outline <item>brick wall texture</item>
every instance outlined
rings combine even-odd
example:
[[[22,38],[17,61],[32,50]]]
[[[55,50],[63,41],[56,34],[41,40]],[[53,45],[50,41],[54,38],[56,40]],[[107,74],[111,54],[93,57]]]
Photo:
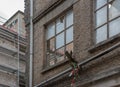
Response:
[[[45,53],[45,25],[54,19],[61,14],[65,12],[69,9],[73,9],[74,17],[74,44],[74,48],[73,54],[76,60],[80,63],[93,56],[103,51],[119,42],[119,38],[115,38],[108,41],[104,43],[98,44],[94,44],[94,17],[93,12],[94,4],[94,0],[61,0],[61,3],[56,6],[43,16],[41,18],[41,16],[45,11],[53,6],[58,0],[34,0],[34,12],[33,27],[34,25],[33,31],[34,35],[33,40],[34,44],[33,49],[34,49],[33,64],[33,86],[35,86],[43,82],[43,81],[47,81],[49,78],[53,77],[61,72],[62,72],[69,68],[71,66],[67,63],[61,64],[60,66],[49,69],[45,72],[42,72],[46,70],[44,67]],[[120,68],[119,69],[120,63],[120,58],[119,51],[120,53],[120,49],[118,46],[118,48],[91,62],[86,64],[81,68],[83,68],[80,72],[80,77],[76,82],[75,87],[119,87],[120,83],[120,77],[117,72],[119,72]],[[63,75],[40,86],[38,87],[70,87],[70,82],[71,80],[68,75],[71,72],[67,72],[69,73],[65,75]],[[29,17],[29,10],[27,6],[28,6],[29,2],[26,1],[26,10],[25,15],[26,13],[26,18],[30,18]],[[29,33],[29,24],[25,27],[27,27]],[[28,20],[29,19],[26,19],[26,25],[28,21]]]

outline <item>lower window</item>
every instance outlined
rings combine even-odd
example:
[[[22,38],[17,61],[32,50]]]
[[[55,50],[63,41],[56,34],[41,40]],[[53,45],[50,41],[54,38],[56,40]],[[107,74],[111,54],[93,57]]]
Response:
[[[70,9],[70,11],[68,11],[65,15],[58,18],[47,26],[46,33],[46,61],[47,59],[46,63],[47,67],[50,66],[52,66],[56,64],[66,60],[65,54],[64,56],[65,51],[73,51],[73,13]]]

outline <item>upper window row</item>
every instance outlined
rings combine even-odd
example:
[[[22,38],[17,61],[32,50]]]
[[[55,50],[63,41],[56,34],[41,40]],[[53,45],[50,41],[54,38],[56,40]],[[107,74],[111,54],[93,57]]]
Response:
[[[65,56],[64,54],[66,50],[68,51],[73,50],[73,12],[74,11],[70,10],[62,16],[59,17],[52,22],[47,25],[46,28],[46,61],[47,66],[50,66],[55,64],[61,61],[65,60]],[[95,0],[95,11],[94,9],[95,17],[95,33],[96,43],[99,43],[108,39],[120,33],[120,26],[119,28],[120,22],[120,0]]]
[[[95,16],[96,20],[95,24],[96,28],[95,26],[96,36],[96,43],[98,43],[102,41],[106,40],[111,37],[119,33],[120,33],[120,27],[119,29],[120,21],[120,0],[96,0]]]

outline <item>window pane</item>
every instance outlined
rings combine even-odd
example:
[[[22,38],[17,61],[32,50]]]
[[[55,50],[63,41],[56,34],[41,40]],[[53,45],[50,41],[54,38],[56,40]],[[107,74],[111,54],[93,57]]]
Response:
[[[109,33],[110,37],[114,36],[115,35],[120,33],[120,26],[119,28],[120,24],[120,18],[119,18],[115,20],[111,22],[110,21],[109,28],[110,28]]]
[[[55,49],[55,38],[53,38],[47,41],[47,49],[50,51],[54,51]]]
[[[47,40],[53,36],[55,35],[55,25],[53,23],[51,24],[47,27],[47,32],[46,36]]]
[[[47,62],[47,66],[49,66],[50,65],[48,59],[49,61],[50,57],[48,53],[46,53]]]
[[[50,67],[51,66],[55,64],[56,62],[55,58],[55,54],[53,53],[51,53],[50,56],[49,61],[48,59],[49,63]]]
[[[64,32],[56,36],[56,48],[58,48],[64,45]]]
[[[73,41],[73,27],[70,27],[70,28],[66,30],[66,43],[68,43],[72,41]]]
[[[56,33],[57,33],[61,32],[64,28],[64,17],[62,17],[56,21]]]
[[[71,11],[67,13],[69,14],[66,15],[66,27],[68,27],[73,24],[73,12]]]
[[[97,9],[101,7],[107,3],[107,0],[96,0],[96,9]]]
[[[97,29],[96,32],[96,43],[98,43],[107,39],[107,26],[106,25],[102,27]]]
[[[72,51],[73,53],[73,43],[71,43],[66,46],[66,51],[71,52]]]
[[[55,52],[49,52],[51,51],[47,52],[46,57],[47,55],[47,62],[49,63],[47,63],[49,66],[54,65],[56,61],[55,58]]]
[[[97,27],[105,23],[106,21],[107,23],[107,7],[105,7],[101,9],[96,12],[96,27]]]
[[[63,61],[64,59],[64,47],[61,48],[56,51],[56,58],[57,62]]]
[[[120,0],[114,0],[110,2],[109,7],[109,19],[111,19],[120,15]]]

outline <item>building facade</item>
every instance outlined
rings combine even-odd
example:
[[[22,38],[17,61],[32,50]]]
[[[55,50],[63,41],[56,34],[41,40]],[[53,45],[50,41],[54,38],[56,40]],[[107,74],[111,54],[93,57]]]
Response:
[[[34,0],[33,3],[33,62],[32,81],[33,87],[120,87],[120,54],[119,56],[120,48],[120,30],[119,26],[120,22],[120,0]],[[25,0],[25,19],[27,31],[29,33],[27,37],[30,38],[30,11],[30,4],[29,0]],[[70,52],[71,51],[73,52],[71,56],[73,60],[77,61],[77,68],[71,68],[69,57],[68,59],[65,54],[66,51]],[[29,72],[29,49],[27,55],[28,60],[27,71]],[[28,72],[27,79],[27,87],[29,87],[29,74]],[[75,69],[78,69],[77,73]]]
[[[4,23],[3,26],[7,27],[7,28],[11,29],[15,32],[18,32],[18,26],[20,28],[19,31],[19,32],[22,37],[26,37],[25,23],[24,18],[24,13],[23,12],[19,10],[20,11],[18,11]]]
[[[13,30],[12,26],[10,29],[10,27],[6,27],[8,23],[9,24],[10,24],[8,20],[5,25],[0,25],[0,87],[18,87],[19,84],[19,87],[25,87],[25,73],[26,67],[25,56],[27,41],[26,43],[26,39],[23,35],[22,37],[19,33],[19,37],[18,39],[18,34],[16,30],[19,28],[17,27],[16,26]],[[11,19],[10,23],[11,22],[13,18],[14,19],[16,18],[17,21],[17,18],[16,17],[14,18],[14,15],[13,17],[9,19],[10,21]],[[24,30],[26,29],[24,28],[23,28]],[[16,15],[17,17],[17,14]],[[21,21],[21,18],[20,19]]]

